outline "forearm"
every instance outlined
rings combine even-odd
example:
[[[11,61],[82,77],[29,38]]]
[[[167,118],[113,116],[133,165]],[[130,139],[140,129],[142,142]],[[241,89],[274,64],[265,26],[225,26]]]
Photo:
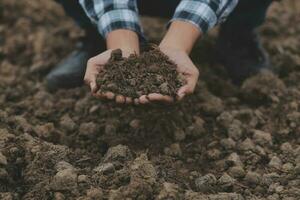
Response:
[[[79,0],[83,8],[87,15],[95,25],[102,37],[106,39],[107,47],[109,49],[121,49],[125,52],[130,53],[139,53],[139,40],[143,40],[144,38],[140,24],[139,19],[138,10],[136,0],[124,0],[120,1],[110,0]]]
[[[109,33],[108,34],[106,38],[107,49],[120,49],[124,52],[122,53],[131,54],[138,54],[140,53],[139,46],[139,41],[138,34],[135,32],[130,30],[122,29],[117,29],[119,30],[115,30]],[[127,55],[122,55],[125,56],[129,56]]]
[[[194,45],[197,40],[201,35],[200,31],[197,27],[190,23],[182,21],[178,21],[176,20],[171,23],[171,24],[165,36],[160,44],[161,49],[162,48],[171,48],[175,50],[180,50],[184,51],[188,54],[190,53]]]

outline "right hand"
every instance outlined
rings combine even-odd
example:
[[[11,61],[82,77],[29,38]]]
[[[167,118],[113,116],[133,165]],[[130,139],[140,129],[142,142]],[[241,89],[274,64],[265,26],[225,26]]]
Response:
[[[90,87],[93,97],[94,96],[98,98],[103,99],[115,100],[117,103],[124,104],[124,103],[129,104],[133,103],[133,99],[130,97],[124,97],[123,95],[115,94],[111,92],[104,92],[98,91],[99,87],[98,89],[96,81],[97,76],[101,70],[102,70],[104,65],[107,63],[110,58],[112,50],[108,50],[96,56],[89,59],[87,65],[87,67],[84,79],[85,83]],[[122,51],[123,58],[124,57],[128,57],[131,53],[124,51]]]

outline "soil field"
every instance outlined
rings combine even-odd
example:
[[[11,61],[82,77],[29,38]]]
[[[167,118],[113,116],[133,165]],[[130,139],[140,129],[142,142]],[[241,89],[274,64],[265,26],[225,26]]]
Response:
[[[107,199],[114,200],[124,199],[227,200],[257,199],[280,200],[300,200],[300,25],[300,2],[296,0],[286,0],[273,4],[268,14],[268,20],[260,30],[264,44],[270,54],[276,74],[265,73],[249,78],[239,89],[230,83],[222,66],[213,59],[214,47],[217,30],[205,37],[194,49],[192,57],[201,72],[201,77],[194,95],[186,98],[184,102],[171,106],[118,106],[113,103],[99,101],[91,96],[87,87],[59,91],[53,94],[45,89],[44,78],[51,68],[72,50],[75,43],[82,34],[70,18],[65,16],[62,9],[52,1],[32,0],[1,0],[0,5],[0,200],[51,200],[73,199],[78,200]],[[163,20],[144,18],[145,30],[152,42],[158,42],[164,29]]]

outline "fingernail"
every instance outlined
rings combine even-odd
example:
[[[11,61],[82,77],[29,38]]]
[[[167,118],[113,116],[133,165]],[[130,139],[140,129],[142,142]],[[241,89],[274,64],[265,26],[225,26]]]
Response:
[[[179,99],[182,99],[185,95],[185,93],[180,93],[179,95],[178,93]]]

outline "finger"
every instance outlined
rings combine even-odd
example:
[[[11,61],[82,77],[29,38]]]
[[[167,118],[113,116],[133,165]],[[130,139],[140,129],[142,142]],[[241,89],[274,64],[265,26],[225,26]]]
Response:
[[[189,75],[191,76],[186,76],[186,85],[182,86],[178,91],[178,93],[177,91],[178,96],[182,97],[182,96],[193,93],[197,83],[198,78],[196,77],[198,76]]]
[[[95,81],[91,81],[93,82],[90,82],[90,88],[92,93],[95,93],[97,90],[97,85]]]
[[[125,97],[121,95],[117,95],[116,98],[116,103],[123,104],[125,103]]]
[[[104,95],[107,99],[112,100],[115,98],[115,94],[112,92],[105,92]]]
[[[99,91],[92,93],[92,97],[93,96],[97,98],[102,99],[106,98],[104,93],[103,93]]]
[[[137,98],[134,99],[134,104],[137,105],[141,104],[139,103],[139,99]]]
[[[142,95],[139,99],[139,103],[144,104],[150,103],[149,100],[148,100],[146,95]]]
[[[132,98],[129,97],[125,97],[126,104],[131,104],[133,102]]]
[[[173,98],[170,96],[160,94],[156,93],[152,93],[148,95],[148,99],[151,101],[161,101],[169,103],[172,103],[173,102]]]

